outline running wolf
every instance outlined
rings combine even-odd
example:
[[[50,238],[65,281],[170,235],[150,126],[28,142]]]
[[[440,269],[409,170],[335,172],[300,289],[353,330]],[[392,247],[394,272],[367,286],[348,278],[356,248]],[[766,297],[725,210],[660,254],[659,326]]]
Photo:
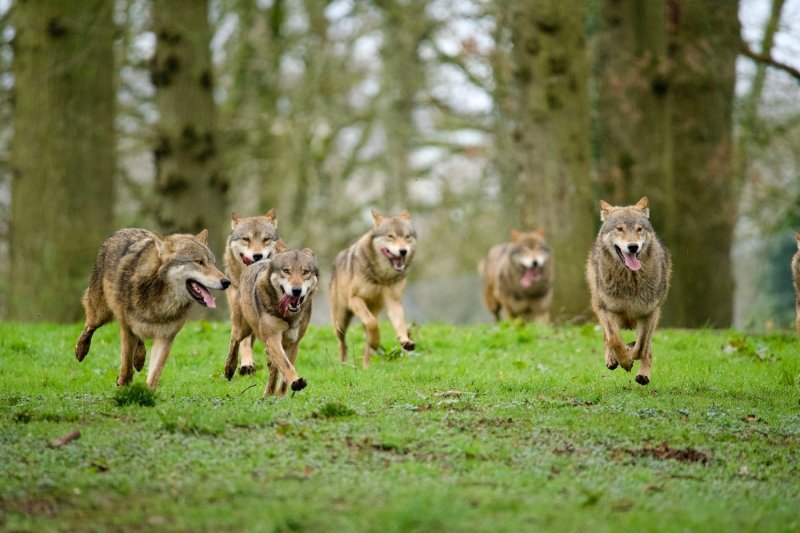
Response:
[[[587,260],[587,278],[591,293],[591,305],[597,316],[604,333],[606,367],[612,370],[619,364],[629,372],[635,359],[641,359],[639,371],[635,379],[641,385],[649,384],[652,359],[651,343],[660,315],[660,309],[667,296],[671,271],[671,259],[669,251],[657,238],[649,220],[648,198],[643,196],[635,206],[615,207],[600,201],[602,226]],[[618,328],[635,328],[638,333],[635,342],[628,345],[623,344]]]
[[[263,259],[269,259],[276,251],[285,249],[285,245],[279,238],[277,231],[278,224],[275,209],[270,209],[264,216],[240,217],[237,213],[233,213],[231,224],[231,233],[228,238],[224,258],[225,272],[231,282],[231,287],[226,292],[230,310],[234,304],[238,297],[239,280],[245,267]],[[243,339],[240,345],[241,365],[239,370],[240,374],[249,374],[255,371],[252,346],[253,335]]]
[[[502,309],[511,318],[520,317],[527,321],[549,323],[549,309],[553,294],[554,270],[554,257],[552,251],[545,241],[543,227],[532,232],[511,231],[511,242],[493,246],[479,264],[478,269],[483,280],[483,293],[485,304],[499,322]]]
[[[121,332],[121,366],[116,385],[125,386],[132,381],[134,367],[138,371],[143,368],[146,352],[143,339],[154,338],[146,383],[155,390],[175,337],[185,322],[192,302],[211,308],[215,308],[215,301],[208,289],[226,289],[231,283],[216,267],[214,257],[207,245],[207,229],[197,235],[177,234],[164,237],[143,229],[123,229],[116,232],[101,245],[89,283],[82,300],[86,315],[86,323],[74,350],[79,362],[87,355],[95,330],[115,318],[119,321]]]
[[[799,335],[800,333],[800,232],[795,233],[795,238],[798,246],[798,250],[793,257],[791,264],[792,270],[792,275],[796,299],[796,329]]]
[[[372,351],[380,347],[380,335],[376,316],[384,307],[401,345],[405,350],[413,351],[416,345],[409,337],[402,307],[402,297],[406,282],[407,270],[413,259],[416,246],[416,232],[411,222],[411,215],[406,209],[398,216],[383,216],[372,209],[374,224],[372,228],[350,247],[340,252],[335,259],[329,293],[333,321],[340,347],[340,357],[343,362],[347,360],[346,331],[354,314],[365,325],[367,341],[362,358],[363,367],[369,366]]]
[[[309,324],[312,310],[312,297],[318,282],[319,273],[313,252],[307,248],[302,250],[287,250],[274,254],[273,258],[256,262],[244,269],[240,281],[238,298],[231,307],[232,321],[231,341],[225,367],[225,375],[230,381],[236,370],[239,346],[242,340],[255,333],[264,345],[268,360],[269,378],[263,396],[286,394],[287,384],[294,392],[306,388],[306,381],[297,374],[294,365],[298,352],[298,346]],[[277,375],[280,371],[281,385],[277,387]]]

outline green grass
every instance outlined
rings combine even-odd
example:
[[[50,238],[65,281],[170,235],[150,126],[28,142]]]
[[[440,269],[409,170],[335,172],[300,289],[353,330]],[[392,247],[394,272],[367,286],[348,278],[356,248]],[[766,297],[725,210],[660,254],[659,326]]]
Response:
[[[332,328],[311,327],[299,350],[298,371],[310,385],[292,398],[261,399],[266,379],[261,352],[257,374],[227,381],[222,374],[228,342],[227,324],[192,322],[178,336],[151,408],[142,389],[116,390],[119,342],[116,324],[100,329],[83,364],[71,353],[82,326],[0,324],[0,530],[425,531],[783,531],[800,530],[800,340],[789,334],[747,335],[731,331],[657,331],[651,384],[643,388],[633,381],[634,374],[604,369],[601,333],[591,326],[556,328],[509,323],[463,327],[429,324],[416,329],[417,355],[394,352],[392,343],[367,371],[339,362]],[[352,353],[360,353],[364,335],[358,326],[348,335]],[[51,448],[51,441],[77,429],[81,438]],[[384,340],[395,338],[383,323]],[[135,384],[144,384],[145,374],[136,374]]]

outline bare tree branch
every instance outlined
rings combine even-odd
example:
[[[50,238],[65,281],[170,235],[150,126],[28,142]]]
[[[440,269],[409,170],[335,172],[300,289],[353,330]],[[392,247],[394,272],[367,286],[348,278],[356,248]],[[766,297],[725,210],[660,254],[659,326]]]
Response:
[[[800,70],[792,66],[774,59],[771,55],[765,54],[759,54],[752,50],[747,42],[742,41],[741,46],[740,53],[754,61],[763,63],[783,71],[785,72],[794,78],[800,83]]]

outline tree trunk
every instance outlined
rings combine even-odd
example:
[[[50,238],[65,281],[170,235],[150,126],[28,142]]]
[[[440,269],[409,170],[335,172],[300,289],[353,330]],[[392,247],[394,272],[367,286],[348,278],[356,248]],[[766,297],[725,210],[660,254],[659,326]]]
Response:
[[[672,0],[670,4],[670,25],[674,64],[673,91],[674,174],[676,211],[679,215],[678,226],[669,243],[673,254],[672,289],[665,308],[675,325],[692,327],[704,326],[723,327],[731,325],[733,305],[733,282],[731,264],[731,245],[736,216],[737,199],[732,160],[732,123],[736,58],[740,47],[738,2],[727,0]]]
[[[113,219],[115,160],[114,108],[115,93],[113,1],[86,0],[79,2],[16,2],[13,9],[13,24],[15,28],[14,87],[15,109],[11,161],[12,167],[10,316],[20,320],[74,321],[81,317],[80,294],[85,287],[99,246],[112,231]]]
[[[156,90],[155,100],[159,114],[155,151],[157,204],[157,218],[160,228],[165,231],[195,233],[207,227],[212,248],[219,256],[228,231],[230,215],[227,198],[229,183],[223,172],[218,141],[217,117],[213,95],[213,77],[210,53],[210,33],[207,2],[190,0],[154,0],[152,8],[152,25],[157,38],[155,54],[151,66],[151,78]]]
[[[589,295],[584,278],[584,267],[587,254],[593,240],[599,211],[591,192],[589,153],[589,106],[587,88],[588,71],[585,42],[584,2],[580,0],[525,0],[513,4],[511,22],[515,76],[519,99],[517,128],[514,134],[518,167],[516,209],[522,229],[528,230],[543,224],[557,261],[557,273],[552,310],[553,316],[568,320],[588,315]]]

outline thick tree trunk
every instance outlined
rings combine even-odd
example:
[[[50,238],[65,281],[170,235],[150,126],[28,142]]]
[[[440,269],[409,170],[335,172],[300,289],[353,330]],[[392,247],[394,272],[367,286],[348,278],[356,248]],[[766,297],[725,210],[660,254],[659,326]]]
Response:
[[[79,2],[16,2],[13,9],[13,24],[15,28],[14,88],[15,110],[11,162],[13,170],[11,213],[11,267],[10,312],[12,319],[74,321],[81,316],[80,296],[86,285],[99,245],[112,231],[113,219],[115,160],[114,110],[115,98],[113,1],[86,0]]]
[[[731,245],[736,216],[737,199],[732,160],[732,124],[735,76],[735,64],[740,42],[737,2],[728,0],[673,0],[670,4],[670,25],[674,60],[673,91],[674,174],[676,211],[679,215],[678,226],[670,244],[673,255],[672,289],[665,309],[675,325],[694,327],[699,326],[725,327],[731,325],[733,305],[733,282],[731,264]]]
[[[222,169],[217,130],[217,115],[213,98],[213,77],[210,53],[210,33],[207,2],[192,0],[154,0],[152,8],[152,25],[157,38],[156,51],[151,66],[151,79],[156,88],[156,102],[159,115],[155,153],[156,166],[157,220],[162,230],[195,233],[207,227],[212,248],[219,256],[228,231],[230,215],[227,198],[229,183]]]
[[[595,220],[599,220],[599,212],[591,192],[589,156],[589,106],[587,88],[588,71],[585,42],[584,2],[580,0],[526,0],[513,4],[511,21],[516,84],[519,92],[518,123],[514,134],[518,167],[516,209],[521,229],[531,229],[543,224],[549,242],[553,246],[557,263],[557,272],[552,311],[555,317],[568,320],[581,316],[588,316],[589,296],[584,277],[584,263],[595,234]]]

